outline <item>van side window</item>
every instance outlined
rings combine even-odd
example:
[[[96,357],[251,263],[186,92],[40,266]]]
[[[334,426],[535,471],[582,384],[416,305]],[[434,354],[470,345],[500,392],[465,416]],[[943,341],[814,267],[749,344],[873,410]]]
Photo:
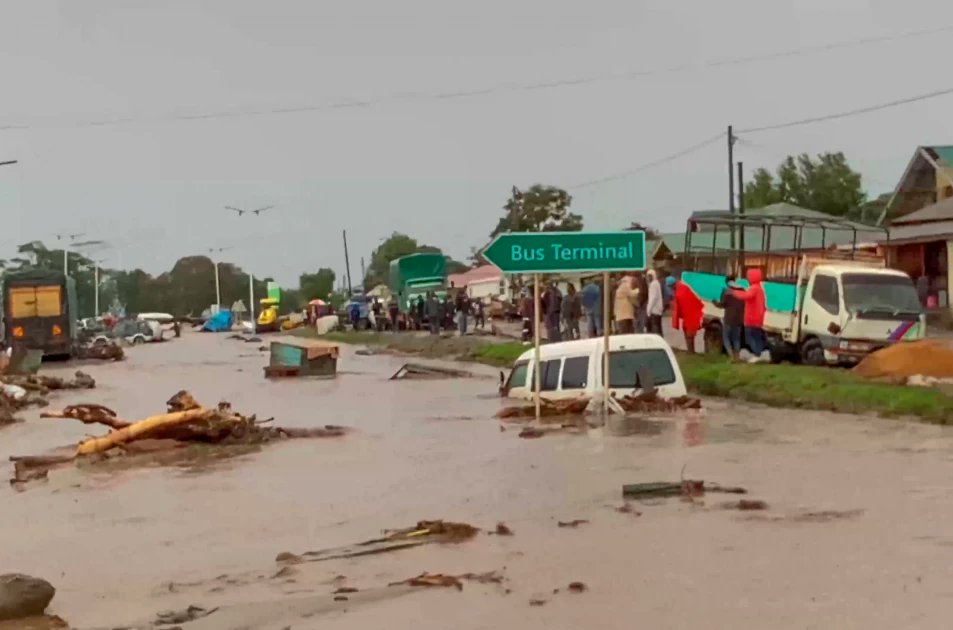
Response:
[[[542,391],[553,391],[558,390],[561,363],[561,359],[542,361],[541,366],[540,379]]]
[[[819,274],[815,276],[811,297],[826,311],[832,314],[839,314],[839,294],[836,279],[832,277]]]
[[[616,351],[610,353],[610,387],[621,389],[634,389],[640,386],[637,382],[640,369],[644,366],[654,375],[654,385],[659,386],[671,384],[676,381],[675,372],[667,352],[662,349],[648,349],[646,350],[638,350]]]
[[[527,385],[526,381],[528,370],[528,362],[520,362],[515,364],[508,378],[504,389],[508,391],[513,388],[522,387],[526,387]]]
[[[589,356],[582,357],[570,357],[565,359],[561,379],[561,388],[565,390],[570,389],[583,389],[587,386],[589,367]]]

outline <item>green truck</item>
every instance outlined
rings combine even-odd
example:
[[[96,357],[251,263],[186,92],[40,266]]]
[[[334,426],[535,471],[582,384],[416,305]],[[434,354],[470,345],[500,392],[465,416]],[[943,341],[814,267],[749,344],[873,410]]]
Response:
[[[77,337],[77,301],[75,281],[70,277],[60,272],[45,270],[35,270],[7,274],[2,279],[3,319],[3,339],[6,347],[42,350],[45,356],[68,357],[72,355]]]
[[[390,267],[389,289],[397,299],[402,312],[407,312],[411,303],[416,300],[418,296],[425,295],[431,291],[441,296],[445,295],[446,287],[446,257],[440,253],[419,253],[401,257],[392,261]]]

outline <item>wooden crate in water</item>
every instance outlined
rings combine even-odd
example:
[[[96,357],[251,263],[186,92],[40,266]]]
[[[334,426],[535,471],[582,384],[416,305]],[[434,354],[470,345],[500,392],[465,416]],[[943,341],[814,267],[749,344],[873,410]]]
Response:
[[[339,355],[338,345],[314,340],[302,339],[289,337],[280,341],[272,341],[270,348],[270,361],[268,366],[264,368],[265,376],[269,378],[300,376],[317,377],[332,377],[336,375],[337,360]]]

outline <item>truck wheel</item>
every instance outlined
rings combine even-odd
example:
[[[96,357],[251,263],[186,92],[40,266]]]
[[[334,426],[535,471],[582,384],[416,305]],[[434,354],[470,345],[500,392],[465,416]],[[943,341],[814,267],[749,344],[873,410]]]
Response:
[[[133,345],[141,345],[145,343],[145,339],[144,338],[140,336],[135,336],[132,341]]]
[[[807,365],[819,366],[823,366],[827,364],[823,347],[819,339],[815,338],[810,338],[803,343],[801,347],[801,358],[803,363]]]
[[[725,350],[722,332],[722,326],[720,322],[713,322],[704,327],[704,352],[707,354],[724,354]]]

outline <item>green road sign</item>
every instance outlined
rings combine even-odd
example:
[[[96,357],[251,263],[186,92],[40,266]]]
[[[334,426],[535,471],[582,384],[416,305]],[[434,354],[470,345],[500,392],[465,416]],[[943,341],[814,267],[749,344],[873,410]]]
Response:
[[[603,271],[637,271],[646,269],[645,233],[641,231],[624,231],[607,233],[577,232],[507,233],[498,235],[483,252],[483,256],[506,273],[547,273]]]

